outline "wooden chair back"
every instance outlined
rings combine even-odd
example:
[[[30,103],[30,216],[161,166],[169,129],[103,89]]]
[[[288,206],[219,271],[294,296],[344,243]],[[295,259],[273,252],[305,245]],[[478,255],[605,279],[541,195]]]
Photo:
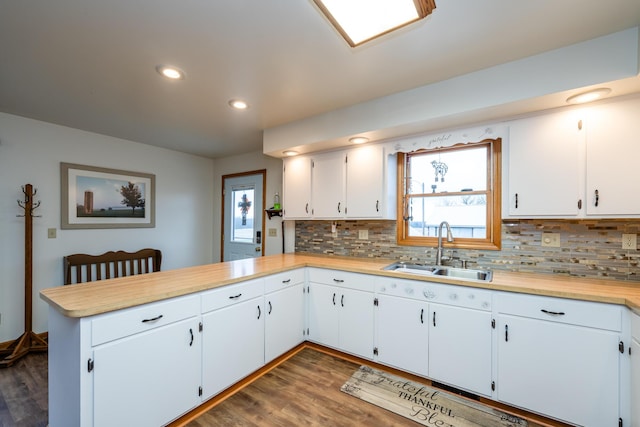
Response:
[[[64,259],[65,285],[69,284],[89,282],[91,281],[121,277],[160,271],[162,256],[161,251],[156,249],[147,248],[135,252],[115,251],[110,251],[100,255],[76,254],[65,256]]]

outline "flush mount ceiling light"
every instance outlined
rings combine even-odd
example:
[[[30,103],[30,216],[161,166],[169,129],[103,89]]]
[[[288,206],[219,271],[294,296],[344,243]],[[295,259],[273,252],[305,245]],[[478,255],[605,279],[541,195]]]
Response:
[[[369,141],[369,138],[361,136],[357,136],[349,139],[349,143],[350,142],[354,144],[361,144],[365,143]]]
[[[435,0],[313,0],[316,4],[338,31],[353,48],[365,42],[410,24],[426,17],[436,8]]]
[[[291,157],[291,156],[295,156],[299,154],[297,151],[291,150],[287,150],[282,152],[283,155]]]
[[[164,77],[173,80],[181,80],[185,78],[185,74],[183,70],[173,66],[163,65],[156,66],[156,71]]]
[[[611,88],[598,88],[593,90],[592,90],[571,96],[571,97],[567,98],[566,102],[570,104],[580,104],[594,101],[603,97],[607,95],[611,92]]]
[[[233,108],[239,110],[245,110],[249,108],[249,106],[247,102],[240,99],[232,99],[229,101],[229,105]]]

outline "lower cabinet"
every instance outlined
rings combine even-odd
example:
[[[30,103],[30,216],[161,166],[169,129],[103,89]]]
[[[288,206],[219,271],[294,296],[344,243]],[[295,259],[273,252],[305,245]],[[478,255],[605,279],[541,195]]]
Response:
[[[624,353],[620,352],[622,308],[618,306],[553,298],[512,294],[498,294],[495,300],[498,311],[497,390],[498,400],[564,421],[585,426],[616,426],[620,417],[620,382],[619,378],[620,360]]]
[[[210,398],[263,366],[264,362],[265,312],[263,295],[264,289],[263,280],[255,280],[214,290],[202,296],[203,311],[202,320],[202,382],[203,400]],[[207,312],[212,307],[216,309]]]
[[[631,319],[631,333],[632,337],[631,342],[631,394],[630,398],[631,406],[631,426],[640,426],[640,342],[640,315],[632,312]]]
[[[327,270],[311,268],[309,272],[309,292],[308,319],[309,339],[315,342],[368,359],[373,359],[374,325],[374,303],[373,284],[374,278],[371,276],[332,270]]]

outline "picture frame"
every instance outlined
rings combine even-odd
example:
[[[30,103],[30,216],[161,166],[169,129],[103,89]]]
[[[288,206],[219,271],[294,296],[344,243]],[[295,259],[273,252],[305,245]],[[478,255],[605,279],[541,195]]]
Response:
[[[155,175],[151,174],[92,166],[60,162],[61,184],[61,229],[68,229],[139,228],[155,228]]]

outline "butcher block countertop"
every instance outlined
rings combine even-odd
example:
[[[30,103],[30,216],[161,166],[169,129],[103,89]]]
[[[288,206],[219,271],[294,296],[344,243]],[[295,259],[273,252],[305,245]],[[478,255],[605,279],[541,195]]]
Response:
[[[521,273],[493,270],[493,281],[487,283],[441,277],[432,277],[381,270],[395,260],[356,258],[294,254],[283,254],[250,259],[211,264],[75,285],[60,286],[41,290],[40,297],[67,317],[84,317],[131,307],[193,293],[303,267],[315,267],[415,280],[468,286],[496,290],[550,296],[624,305],[640,314],[640,282],[631,282],[601,279],[591,279],[554,275]]]

